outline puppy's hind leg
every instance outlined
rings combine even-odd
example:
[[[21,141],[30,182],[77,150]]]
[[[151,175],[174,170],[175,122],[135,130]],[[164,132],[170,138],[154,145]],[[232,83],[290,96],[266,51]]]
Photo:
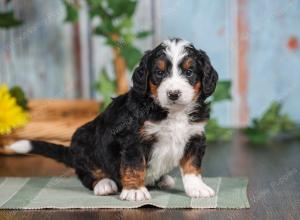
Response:
[[[83,185],[87,188],[91,190],[93,190],[93,184],[95,181],[96,180],[89,172],[77,169],[76,168],[76,173],[79,179]]]

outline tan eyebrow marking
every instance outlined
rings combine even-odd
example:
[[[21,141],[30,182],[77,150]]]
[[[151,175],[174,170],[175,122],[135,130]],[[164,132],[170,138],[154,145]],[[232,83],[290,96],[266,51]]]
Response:
[[[193,59],[189,57],[190,58],[185,59],[182,65],[183,69],[187,70],[191,67],[193,63]]]
[[[161,59],[160,58],[157,62],[157,64],[158,68],[162,71],[165,71],[166,69],[166,61]]]

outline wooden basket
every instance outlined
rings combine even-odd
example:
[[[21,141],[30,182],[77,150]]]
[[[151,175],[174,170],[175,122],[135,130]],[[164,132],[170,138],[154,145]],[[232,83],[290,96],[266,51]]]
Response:
[[[100,106],[98,102],[90,100],[32,100],[29,102],[30,122],[25,127],[14,130],[10,135],[0,136],[0,153],[5,154],[11,154],[11,152],[5,147],[18,140],[24,139],[39,140],[47,141],[64,145],[69,146],[71,138],[76,129],[87,122],[93,120],[99,112]]]

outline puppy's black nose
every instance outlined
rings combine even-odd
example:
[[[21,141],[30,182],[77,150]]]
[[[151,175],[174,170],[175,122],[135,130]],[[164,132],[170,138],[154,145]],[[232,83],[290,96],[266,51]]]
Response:
[[[174,101],[178,99],[180,97],[181,93],[179,90],[171,90],[167,92],[167,95],[170,100]]]

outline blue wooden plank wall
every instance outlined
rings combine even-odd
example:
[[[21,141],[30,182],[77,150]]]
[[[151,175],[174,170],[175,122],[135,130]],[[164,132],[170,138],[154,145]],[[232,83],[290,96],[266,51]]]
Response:
[[[261,115],[273,100],[283,102],[283,110],[295,119],[300,121],[300,102],[298,96],[300,89],[300,50],[299,46],[300,34],[300,0],[283,1],[279,0],[220,0],[216,1],[204,0],[165,0],[161,2],[161,38],[178,36],[194,42],[196,46],[206,50],[222,79],[231,79],[233,83],[233,102],[218,104],[214,110],[214,114],[224,125],[245,125],[253,118]]]
[[[251,118],[259,116],[273,100],[281,101],[284,105],[284,111],[300,122],[300,102],[298,96],[300,89],[300,0],[290,0],[286,1],[276,0],[188,0],[141,0],[135,17],[136,29],[148,29],[154,26],[154,35],[145,41],[136,43],[143,50],[149,49],[168,37],[180,37],[193,42],[195,46],[206,51],[219,74],[221,79],[228,79],[233,81],[233,101],[220,103],[214,106],[213,113],[224,125],[242,126],[248,123]],[[114,71],[110,64],[111,50],[103,45],[103,39],[97,37],[89,38],[85,32],[90,28],[82,27],[86,22],[80,22],[79,45],[84,48],[91,40],[93,47],[92,62],[85,60],[81,62],[82,69],[80,78],[77,74],[78,58],[85,59],[82,55],[76,55],[78,48],[74,47],[74,26],[63,24],[64,10],[60,0],[45,1],[41,0],[17,0],[14,4],[17,15],[26,20],[25,25],[15,30],[6,31],[0,30],[0,81],[11,84],[21,84],[30,97],[37,98],[51,97],[70,98],[80,95],[86,96],[87,92],[78,92],[80,81],[84,81],[83,89],[87,89],[90,78],[97,78],[102,67],[106,66],[112,76]],[[0,11],[4,5],[0,0]],[[84,54],[88,54],[87,50],[82,50]]]
[[[7,83],[10,85],[21,85],[31,98],[44,98],[48,97],[59,98],[65,97],[70,98],[75,97],[76,91],[74,88],[74,70],[71,31],[69,25],[64,24],[65,11],[61,0],[53,0],[49,1],[39,0],[18,0],[13,2],[13,7],[17,17],[23,20],[24,24],[18,28],[7,30],[0,29],[0,83]],[[5,2],[0,0],[0,10],[6,10]]]
[[[267,107],[271,100],[282,101],[285,112],[292,116],[296,120],[300,121],[300,101],[299,97],[300,89],[300,50],[299,46],[300,36],[300,1],[296,0],[282,1],[278,0],[250,1],[246,3],[248,8],[246,16],[248,21],[249,33],[249,50],[247,54],[247,61],[249,74],[248,93],[248,101],[250,117],[257,117]]]

